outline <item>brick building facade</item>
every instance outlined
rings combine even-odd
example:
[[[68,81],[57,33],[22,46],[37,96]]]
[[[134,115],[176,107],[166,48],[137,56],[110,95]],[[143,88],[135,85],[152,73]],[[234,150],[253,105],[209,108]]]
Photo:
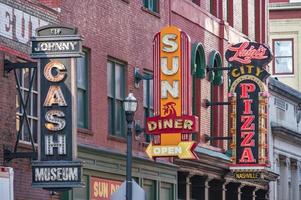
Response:
[[[30,38],[34,35],[36,28],[49,24],[58,22],[58,13],[38,2],[28,1],[0,1],[0,9],[1,19],[0,26],[1,72],[4,76],[1,76],[1,83],[2,95],[0,102],[1,111],[4,115],[1,119],[0,126],[2,131],[0,138],[0,166],[6,166],[13,167],[14,171],[14,199],[34,199],[38,200],[43,199],[51,199],[50,192],[40,189],[33,189],[31,186],[31,169],[30,160],[26,158],[21,158],[6,162],[3,157],[4,149],[14,150],[17,134],[17,129],[20,128],[18,123],[23,112],[20,106],[20,100],[17,93],[15,77],[13,71],[7,74],[4,72],[4,63],[6,59],[12,62],[22,62],[31,61],[29,54],[30,52]],[[33,151],[29,141],[29,137],[27,129],[23,127],[24,130],[20,133],[21,140],[16,151],[21,152],[23,151],[28,152]],[[27,79],[29,74],[33,72],[28,69],[25,70],[19,69],[16,72],[18,76],[25,78],[21,82],[22,96],[25,97],[28,90]],[[37,107],[33,108],[29,111],[31,128],[35,127],[37,116],[36,111]],[[36,86],[34,86],[34,90],[31,95],[31,101],[37,100],[36,99]],[[36,139],[37,130],[33,130]],[[53,196],[53,199],[60,198],[57,196]],[[30,106],[35,104],[30,101]]]
[[[21,1],[3,1],[3,5],[13,7],[44,21],[38,25],[55,23],[76,26],[83,38],[85,58],[78,59],[78,112],[78,157],[85,162],[83,179],[87,187],[60,194],[60,199],[90,199],[103,197],[108,199],[108,195],[99,185],[113,182],[116,187],[125,179],[125,165],[126,139],[124,114],[121,105],[124,98],[129,92],[133,92],[139,103],[135,118],[137,132],[144,127],[146,115],[152,114],[151,91],[152,81],[140,81],[138,88],[134,83],[134,72],[136,67],[143,74],[152,74],[153,69],[152,48],[153,37],[164,26],[175,25],[187,33],[191,38],[192,44],[198,44],[199,59],[192,61],[192,65],[205,72],[207,67],[227,67],[223,56],[229,44],[252,40],[262,43],[266,43],[266,1],[234,0],[136,0],[104,0],[100,1],[60,0]],[[201,160],[193,161],[186,161],[175,159],[159,159],[155,162],[146,158],[145,149],[149,140],[144,132],[133,140],[133,177],[145,190],[149,199],[232,199],[268,199],[268,184],[271,175],[267,172],[263,182],[236,181],[228,168],[230,161],[227,141],[206,142],[206,136],[228,136],[228,110],[226,106],[206,106],[206,99],[210,101],[226,102],[228,91],[227,72],[217,74],[211,82],[207,72],[204,78],[194,78],[194,113],[199,116],[200,130],[194,137],[199,144],[195,151]],[[16,110],[15,106],[16,91],[12,90],[16,84],[12,72],[7,77],[3,77],[1,86],[4,93],[0,102],[6,117],[0,121],[3,132],[1,142],[13,149],[16,136]],[[15,167],[15,199],[50,199],[49,192],[31,189],[30,163],[26,160],[18,159],[6,164],[0,156],[1,165]],[[29,46],[17,40],[15,36],[11,38],[0,30],[2,61],[2,66],[4,58],[13,60],[22,59],[29,59]],[[21,30],[21,36],[24,28],[11,25],[13,30]],[[7,21],[3,21],[0,29],[5,28]],[[22,143],[22,148],[29,147]],[[57,194],[50,198],[58,198]],[[34,30],[28,33],[32,35]]]

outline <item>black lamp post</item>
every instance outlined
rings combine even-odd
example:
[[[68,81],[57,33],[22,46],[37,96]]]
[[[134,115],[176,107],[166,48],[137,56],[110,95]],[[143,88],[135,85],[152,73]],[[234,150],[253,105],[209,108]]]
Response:
[[[127,127],[127,155],[126,160],[127,158],[126,167],[126,200],[132,200],[132,153],[132,130],[134,118],[134,115],[137,109],[137,101],[135,97],[134,97],[132,93],[129,93],[129,94],[125,99],[123,104],[126,115]]]

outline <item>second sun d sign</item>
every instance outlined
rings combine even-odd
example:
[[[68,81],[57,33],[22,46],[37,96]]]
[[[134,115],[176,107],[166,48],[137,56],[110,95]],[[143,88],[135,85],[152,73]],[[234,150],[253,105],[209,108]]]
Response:
[[[37,37],[32,39],[32,52],[31,57],[40,59],[40,66],[38,70],[40,99],[39,120],[39,129],[38,133],[39,143],[39,152],[37,161],[32,162],[32,186],[49,190],[68,189],[75,187],[83,187],[81,180],[82,172],[82,163],[77,160],[76,125],[76,77],[75,58],[82,55],[81,48],[81,37],[77,34],[77,30],[71,27],[51,26],[46,26],[37,30]]]
[[[248,177],[258,178],[261,176],[250,176],[250,170],[262,170],[269,164],[268,155],[268,123],[267,119],[268,115],[268,93],[266,83],[266,78],[270,75],[265,69],[265,65],[272,60],[272,56],[270,50],[264,45],[256,43],[245,42],[233,45],[226,51],[226,58],[232,67],[229,72],[229,77],[231,82],[229,99],[230,105],[230,132],[233,139],[231,144],[232,152],[232,163],[230,168],[234,173],[236,178],[245,179]]]

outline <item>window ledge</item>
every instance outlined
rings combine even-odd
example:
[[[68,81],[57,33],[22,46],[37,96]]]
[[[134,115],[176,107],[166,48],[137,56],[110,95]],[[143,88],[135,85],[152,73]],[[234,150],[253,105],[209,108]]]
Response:
[[[129,0],[120,0],[122,1],[128,4],[129,4]]]
[[[288,73],[284,73],[282,74],[274,74],[271,76],[276,77],[295,77],[295,74]]]
[[[159,13],[152,11],[147,8],[143,6],[144,7],[141,7],[142,10],[158,18],[161,18]]]
[[[126,138],[125,137],[112,135],[108,135],[108,139],[113,141],[122,142],[126,142]]]
[[[94,134],[90,129],[81,128],[77,128],[78,133],[91,135],[95,135]]]

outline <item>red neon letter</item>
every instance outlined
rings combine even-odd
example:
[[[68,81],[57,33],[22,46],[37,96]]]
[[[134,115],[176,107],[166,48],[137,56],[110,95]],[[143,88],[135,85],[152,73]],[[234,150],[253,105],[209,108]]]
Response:
[[[240,98],[249,98],[249,97],[248,93],[250,92],[254,92],[255,90],[255,85],[251,83],[242,83],[240,84],[241,90],[241,94]]]
[[[241,116],[241,122],[243,122],[242,126],[241,127],[241,131],[250,131],[255,130],[255,124],[253,122],[255,118],[255,116],[251,115],[249,116]]]
[[[254,147],[255,145],[255,141],[256,140],[252,139],[255,134],[254,132],[241,132],[241,138],[244,138],[241,143],[241,146],[244,147]]]
[[[247,115],[248,114],[253,114],[251,110],[251,106],[253,101],[252,99],[245,99],[243,100],[244,106],[244,110],[243,114]]]
[[[256,160],[254,158],[251,148],[244,148],[244,150],[240,159],[239,162],[244,163],[249,163],[256,162]]]

